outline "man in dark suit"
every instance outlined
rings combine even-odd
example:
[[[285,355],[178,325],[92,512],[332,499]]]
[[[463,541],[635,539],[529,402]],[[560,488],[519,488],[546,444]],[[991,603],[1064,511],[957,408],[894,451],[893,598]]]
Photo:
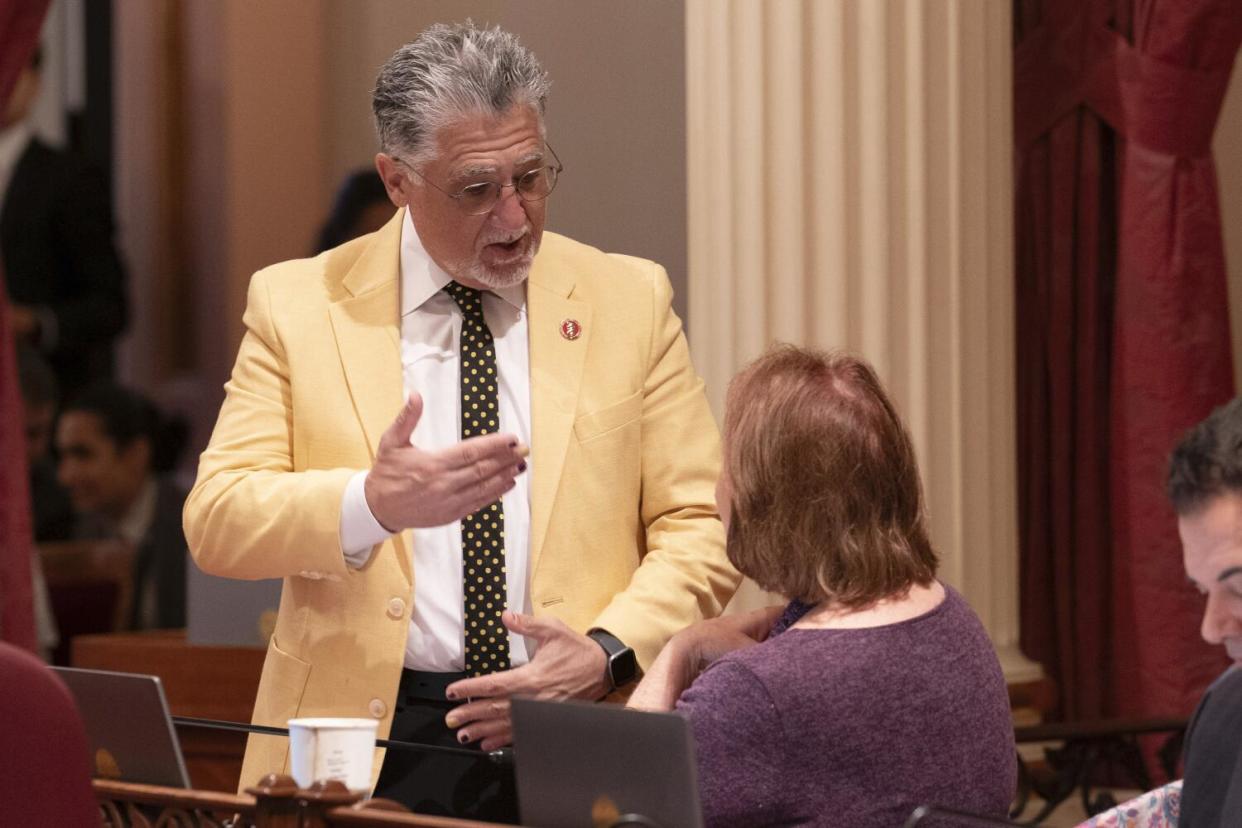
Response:
[[[128,627],[136,629],[185,627],[187,547],[180,520],[186,494],[170,480],[155,473],[168,465],[162,435],[169,429],[161,427],[155,407],[139,394],[109,383],[89,387],[64,409],[57,426],[56,443],[60,457],[59,477],[79,514],[78,538],[87,539],[115,539],[132,559],[132,585]]]
[[[123,269],[113,241],[113,216],[105,177],[79,156],[51,148],[33,136],[26,118],[39,89],[39,52],[22,74],[0,119],[0,249],[7,281],[12,325],[17,338],[35,345],[51,363],[67,399],[91,381],[112,376],[113,343],[127,324]]]

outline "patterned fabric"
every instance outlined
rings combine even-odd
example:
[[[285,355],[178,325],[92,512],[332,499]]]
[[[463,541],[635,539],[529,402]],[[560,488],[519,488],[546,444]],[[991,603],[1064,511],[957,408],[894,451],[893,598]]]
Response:
[[[1177,780],[1166,785],[1147,792],[1133,799],[1119,805],[1080,824],[1077,828],[1176,828],[1179,818],[1182,781]]]
[[[789,602],[782,614],[775,622],[768,637],[779,635],[791,627],[816,605],[805,603],[799,600],[795,599]]]
[[[507,600],[503,504],[498,500],[462,519],[463,580],[466,672],[473,676],[509,669],[508,635],[500,619]],[[460,343],[461,438],[496,433],[499,429],[496,360],[493,337],[484,320],[481,292],[452,281],[443,290],[455,300],[463,315]]]

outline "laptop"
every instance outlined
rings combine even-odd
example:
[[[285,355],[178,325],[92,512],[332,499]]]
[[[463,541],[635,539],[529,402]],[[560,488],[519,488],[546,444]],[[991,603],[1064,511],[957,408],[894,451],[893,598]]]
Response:
[[[282,587],[281,579],[246,581],[209,575],[193,564],[187,564],[187,642],[193,645],[223,646],[252,646],[266,648],[273,630]],[[229,607],[228,612],[222,612],[220,607]]]
[[[522,824],[546,828],[580,828],[585,825],[642,825],[663,828],[702,828],[692,734],[687,721],[680,715],[632,711],[612,705],[575,702],[545,702],[515,697],[511,707],[514,732],[515,771]]]
[[[183,788],[191,788],[189,778],[160,680],[157,676],[63,667],[51,667],[73,695],[86,728],[94,776],[128,782]]]

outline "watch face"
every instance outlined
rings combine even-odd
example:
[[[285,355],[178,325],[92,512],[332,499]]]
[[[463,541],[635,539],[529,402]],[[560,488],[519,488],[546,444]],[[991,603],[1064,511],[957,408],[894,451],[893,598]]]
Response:
[[[637,674],[637,663],[636,656],[633,650],[627,647],[610,660],[610,671],[614,684],[619,687],[633,680]]]

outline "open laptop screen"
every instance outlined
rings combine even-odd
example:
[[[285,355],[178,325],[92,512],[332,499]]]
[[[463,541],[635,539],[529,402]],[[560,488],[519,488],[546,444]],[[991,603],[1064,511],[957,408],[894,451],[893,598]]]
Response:
[[[73,694],[85,725],[95,776],[129,782],[186,788],[191,786],[160,679],[156,676],[62,667],[52,667]]]
[[[663,828],[698,828],[702,825],[692,735],[685,719],[679,715],[632,711],[610,705],[573,702],[546,702],[517,698],[512,701],[515,769],[522,823],[550,828],[579,828],[584,825],[607,824],[626,814],[636,814]]]

